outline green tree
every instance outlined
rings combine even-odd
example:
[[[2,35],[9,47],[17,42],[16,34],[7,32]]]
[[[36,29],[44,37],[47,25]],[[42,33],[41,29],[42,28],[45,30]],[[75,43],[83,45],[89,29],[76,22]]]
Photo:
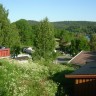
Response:
[[[92,51],[96,51],[96,34],[92,34],[90,40],[90,50]]]
[[[33,40],[32,35],[33,37],[32,32],[32,28],[30,24],[29,24],[27,20],[23,19],[21,19],[15,22],[17,28],[19,32],[20,40],[22,45],[32,45],[33,43],[33,41],[32,38]]]
[[[18,46],[19,48],[20,44],[20,41],[18,31],[16,28],[15,24],[11,24],[8,18],[8,11],[4,9],[2,5],[0,3],[0,45],[7,47],[9,47],[11,49],[11,54],[13,51],[12,50],[14,50],[14,46]]]
[[[74,33],[69,32],[65,30],[63,30],[61,34],[59,45],[61,49],[62,51],[63,49],[63,51],[68,53],[69,52],[69,48],[68,47],[70,46],[71,42],[72,39],[73,41],[74,37]]]
[[[17,54],[17,56],[20,52],[20,44],[21,46],[20,39],[18,29],[16,27],[15,23],[12,23],[11,26],[10,35],[9,42],[10,40],[9,45],[9,46],[11,49],[11,53],[13,54]],[[15,36],[14,37],[14,35],[15,35]]]
[[[8,18],[8,11],[4,9],[6,8],[3,8],[3,5],[0,4],[0,45],[2,45],[8,47],[8,43],[10,42],[8,42],[10,30],[10,22]]]
[[[70,51],[70,55],[71,54],[74,56],[75,55],[82,50],[90,50],[89,42],[86,37],[85,39],[85,36],[81,36],[79,37],[78,37],[71,41]]]
[[[54,30],[53,26],[50,24],[47,18],[43,19],[45,20],[42,20],[38,26],[37,30],[36,28],[35,37],[34,45],[35,47],[35,54],[40,58],[45,58],[45,59],[49,57],[51,54],[52,56],[52,53],[54,49],[55,45]]]

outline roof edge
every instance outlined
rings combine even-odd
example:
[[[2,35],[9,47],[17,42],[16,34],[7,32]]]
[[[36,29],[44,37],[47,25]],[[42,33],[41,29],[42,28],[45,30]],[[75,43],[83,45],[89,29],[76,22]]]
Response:
[[[65,78],[74,78],[74,79],[78,78],[79,80],[79,78],[83,79],[84,78],[88,79],[89,78],[93,79],[94,78],[95,79],[96,78],[96,74],[92,74],[88,75],[90,74],[81,75],[77,74],[78,75],[65,75]]]
[[[79,55],[83,52],[83,50],[80,52],[70,60],[67,62],[69,63]]]

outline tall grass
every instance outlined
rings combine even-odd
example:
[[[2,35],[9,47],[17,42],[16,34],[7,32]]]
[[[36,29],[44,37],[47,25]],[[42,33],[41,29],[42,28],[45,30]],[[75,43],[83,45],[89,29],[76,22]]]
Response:
[[[50,63],[48,64],[44,64],[47,62],[42,62],[34,63],[32,62],[24,64],[14,63],[11,62],[11,63],[7,60],[8,61],[4,60],[0,60],[0,96],[55,96],[58,90],[58,86],[60,85],[58,80],[62,78],[60,77],[54,77],[55,75],[56,74],[61,72],[65,70],[74,70],[74,68],[63,65],[58,65],[60,64],[54,65]],[[55,79],[58,78],[58,79],[56,82]],[[64,75],[63,73],[62,75]]]

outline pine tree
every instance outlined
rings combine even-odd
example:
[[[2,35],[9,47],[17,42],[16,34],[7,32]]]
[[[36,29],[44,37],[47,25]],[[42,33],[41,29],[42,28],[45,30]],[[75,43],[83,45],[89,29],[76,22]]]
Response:
[[[38,26],[38,27],[35,33],[35,40],[34,45],[36,49],[35,50],[36,55],[37,55],[41,58],[45,58],[45,59],[49,57],[51,54],[52,56],[52,53],[54,49],[55,45],[54,32],[54,28],[53,27],[49,22],[47,18],[43,19],[45,20],[42,20]]]

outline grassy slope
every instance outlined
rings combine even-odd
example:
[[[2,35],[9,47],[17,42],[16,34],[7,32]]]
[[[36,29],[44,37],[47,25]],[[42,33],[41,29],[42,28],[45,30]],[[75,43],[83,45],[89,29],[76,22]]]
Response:
[[[65,90],[64,85],[63,87],[65,80],[63,75],[73,71],[74,69],[73,67],[64,65],[58,65],[60,64],[54,65],[50,63],[49,64],[45,64],[46,62],[39,61],[39,63],[32,63],[32,61],[31,61],[28,63],[21,64],[11,61],[9,63],[9,60],[0,60],[0,96],[56,96],[63,96],[65,95],[67,91]],[[63,89],[63,90],[60,89],[64,88]]]

